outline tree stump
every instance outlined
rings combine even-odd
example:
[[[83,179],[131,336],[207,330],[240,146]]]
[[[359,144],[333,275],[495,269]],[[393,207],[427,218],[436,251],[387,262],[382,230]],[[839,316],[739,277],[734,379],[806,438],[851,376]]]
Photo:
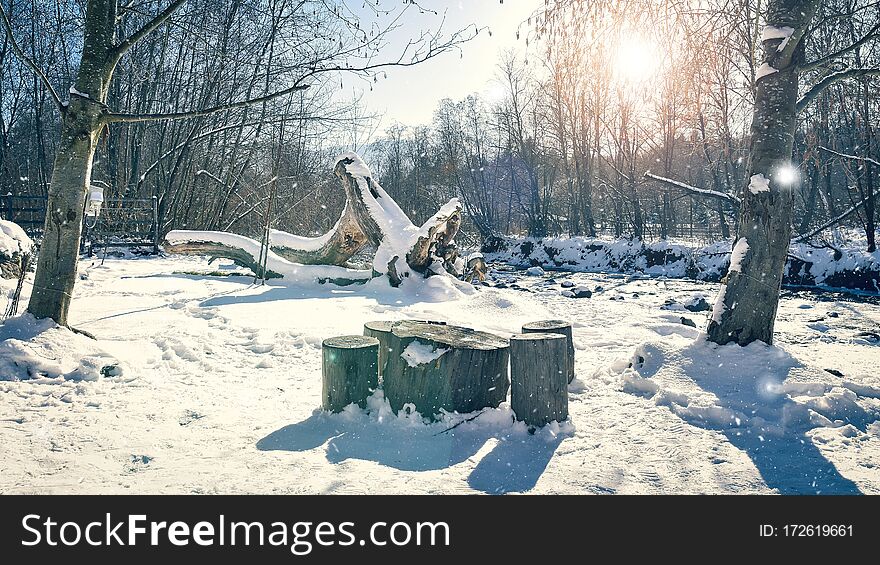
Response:
[[[496,407],[506,398],[509,386],[508,372],[509,348],[507,340],[491,334],[454,326],[423,322],[403,321],[392,324],[389,352],[383,375],[383,384],[385,396],[394,410],[398,411],[410,404],[425,417],[433,418],[442,411],[465,413],[488,407]]]
[[[575,378],[574,365],[575,351],[573,343],[573,335],[571,323],[561,320],[546,320],[525,324],[522,328],[522,333],[551,333],[564,335],[567,341],[567,345],[570,367],[570,371],[567,376],[569,384]]]
[[[561,422],[568,418],[568,410],[567,377],[570,371],[566,339],[564,335],[552,333],[526,333],[512,336],[510,340],[511,382],[511,406],[517,417],[529,425],[539,427],[555,420]]]
[[[378,372],[380,379],[382,376],[390,347],[391,330],[393,322],[389,321],[371,321],[364,324],[364,328],[363,332],[364,336],[373,337],[379,341],[378,360]]]
[[[365,336],[341,336],[324,340],[322,344],[322,371],[323,375],[322,398],[322,409],[334,412],[341,412],[348,404],[357,403],[361,408],[366,408],[366,400],[378,386],[378,358],[379,342],[376,338]]]

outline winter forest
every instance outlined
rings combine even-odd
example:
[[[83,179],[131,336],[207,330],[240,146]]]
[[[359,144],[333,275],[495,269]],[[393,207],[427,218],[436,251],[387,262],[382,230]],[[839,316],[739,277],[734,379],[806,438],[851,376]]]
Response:
[[[0,293],[5,298],[0,337],[0,493],[386,493],[880,493],[880,255],[876,244],[880,177],[880,3],[869,0],[0,0]],[[39,490],[30,478],[35,460],[43,473]]]

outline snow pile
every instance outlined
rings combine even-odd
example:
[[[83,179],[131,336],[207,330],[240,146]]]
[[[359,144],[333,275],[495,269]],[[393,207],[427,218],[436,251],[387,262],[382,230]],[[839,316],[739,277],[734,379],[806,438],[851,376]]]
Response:
[[[742,272],[742,263],[749,249],[749,245],[745,237],[741,237],[736,243],[732,250],[729,268],[728,270],[734,272]]]
[[[559,238],[511,238],[504,239],[501,251],[486,254],[486,260],[505,263],[520,268],[540,267],[544,269],[578,272],[617,272],[693,279],[717,283],[728,272],[731,262],[731,242],[722,240],[708,245],[697,247],[663,241],[648,243],[635,239],[615,240],[583,237]],[[880,294],[880,251],[867,253],[858,241],[844,241],[837,247],[817,247],[802,243],[791,245],[783,282],[788,285],[813,286],[858,290]],[[734,258],[734,266],[740,268],[749,244],[744,238],[740,238]]]
[[[790,41],[790,39],[794,32],[793,28],[788,26],[784,26],[780,28],[768,25],[763,28],[761,40],[763,42],[779,39],[783,39],[777,48],[777,52],[782,52]]]
[[[0,381],[25,381],[54,384],[66,381],[95,381],[102,377],[118,377],[124,374],[124,367],[116,359],[99,348],[94,340],[59,326],[51,320],[37,320],[28,314],[8,319],[0,327]]]
[[[766,62],[759,66],[756,70],[756,81],[757,81],[765,77],[778,72],[778,69],[771,66]]]
[[[770,179],[767,178],[762,174],[751,175],[749,186],[749,192],[756,195],[761,193],[770,191]]]
[[[31,253],[34,244],[21,227],[15,223],[10,221],[0,219],[0,256],[12,257],[14,255],[18,254],[22,255]]]
[[[843,429],[849,437],[871,434],[867,429],[880,419],[880,388],[845,381],[827,382],[828,375],[808,371],[785,350],[758,342],[742,347],[735,345],[718,346],[700,338],[695,342],[681,336],[671,336],[666,341],[646,343],[637,347],[630,360],[618,360],[597,374],[608,383],[617,383],[621,390],[650,399],[654,404],[665,407],[690,424],[726,432],[736,436],[748,436],[761,443],[769,437],[802,436],[817,428]]]
[[[415,367],[429,363],[441,357],[450,350],[447,348],[439,348],[435,349],[431,344],[423,343],[417,340],[413,340],[401,353],[400,357],[405,360],[410,367]]]

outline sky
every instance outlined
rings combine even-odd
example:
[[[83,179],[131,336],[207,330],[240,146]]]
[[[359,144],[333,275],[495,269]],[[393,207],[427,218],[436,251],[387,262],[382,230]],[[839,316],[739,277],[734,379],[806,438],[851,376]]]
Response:
[[[436,29],[446,15],[443,29],[448,33],[473,24],[491,29],[491,36],[485,29],[473,40],[462,45],[461,50],[443,54],[413,67],[388,69],[386,79],[381,79],[373,85],[372,92],[365,83],[352,82],[352,89],[363,93],[362,101],[371,112],[384,115],[375,133],[381,136],[387,127],[396,122],[409,126],[429,124],[439,101],[445,98],[460,99],[477,91],[491,95],[499,56],[504,50],[514,48],[523,49],[527,28],[524,22],[544,0],[504,0],[503,4],[497,0],[421,0],[420,5],[438,11],[438,15],[409,10],[405,16],[400,29],[396,30],[387,52],[389,56],[396,55],[410,36],[418,36],[422,29]],[[522,40],[516,41],[516,30],[522,22]]]

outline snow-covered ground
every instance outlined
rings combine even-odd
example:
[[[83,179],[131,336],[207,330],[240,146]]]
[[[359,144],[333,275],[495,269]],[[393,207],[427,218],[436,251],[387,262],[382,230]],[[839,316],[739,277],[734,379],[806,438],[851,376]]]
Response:
[[[711,305],[717,285],[690,281],[618,275],[493,271],[493,287],[459,290],[435,277],[420,295],[379,283],[343,288],[275,280],[260,288],[250,278],[193,275],[218,269],[195,257],[83,260],[71,316],[73,326],[94,334],[98,341],[22,317],[0,326],[0,492],[9,493],[744,493],[880,493],[880,343],[880,306],[875,298],[830,294],[786,294],[777,324],[778,346],[713,347],[697,339],[708,313],[686,310],[702,293]],[[549,426],[533,435],[514,423],[507,404],[449,430],[463,415],[424,425],[417,417],[396,417],[377,394],[366,411],[351,409],[335,417],[319,412],[322,338],[360,332],[366,320],[411,318],[444,320],[502,334],[514,333],[526,322],[560,317],[574,322],[577,377],[570,389],[571,424]],[[590,299],[562,295],[563,286],[592,290]],[[1,281],[4,292],[15,282]]]

